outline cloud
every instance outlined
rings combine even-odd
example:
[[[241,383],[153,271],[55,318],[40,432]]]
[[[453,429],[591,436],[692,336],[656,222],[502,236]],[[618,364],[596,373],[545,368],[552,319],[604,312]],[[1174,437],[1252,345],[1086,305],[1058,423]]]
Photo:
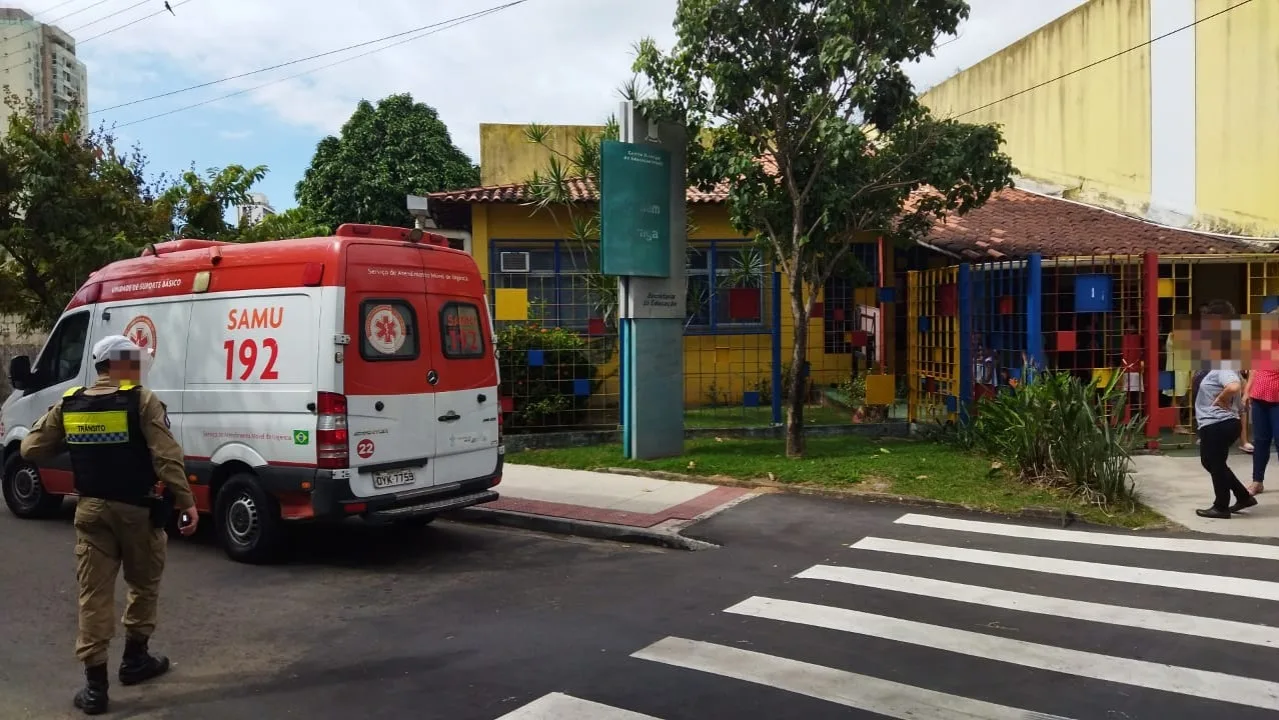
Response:
[[[437,109],[461,148],[478,158],[478,125],[483,122],[589,123],[602,121],[618,107],[618,87],[629,78],[634,42],[649,35],[668,48],[675,37],[670,26],[678,0],[649,0],[643,3],[612,0],[532,0],[466,24],[298,78],[287,77],[367,50],[361,49],[94,116],[96,120],[121,123],[239,91],[239,96],[173,115],[155,123],[189,126],[212,108],[231,110],[244,117],[246,127],[279,122],[316,135],[337,132],[358,101],[406,91]],[[445,20],[501,4],[503,0],[379,0],[354,12],[349,2],[334,0],[191,0],[175,8],[177,17],[162,14],[78,47],[89,66],[91,103],[103,107],[323,52],[341,46]],[[1073,7],[1083,0],[973,0],[973,13],[958,39],[910,70],[918,85],[927,87]],[[154,11],[147,6],[94,26],[97,33]],[[129,128],[145,138],[150,122]]]

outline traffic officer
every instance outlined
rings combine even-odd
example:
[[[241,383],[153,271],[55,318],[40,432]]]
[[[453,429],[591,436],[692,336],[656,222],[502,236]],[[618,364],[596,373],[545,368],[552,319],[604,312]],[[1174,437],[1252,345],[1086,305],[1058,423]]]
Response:
[[[183,512],[182,535],[194,534],[199,519],[184,468],[183,451],[171,432],[165,405],[149,390],[140,386],[143,361],[151,359],[127,337],[116,335],[101,339],[91,350],[98,379],[91,388],[72,388],[36,423],[21,444],[21,456],[31,460],[52,458],[65,451],[69,454],[79,499],[75,515],[77,570],[79,597],[77,657],[85,666],[86,686],[74,697],[75,706],[90,716],[108,711],[108,648],[115,631],[114,609],[116,577],[121,567],[129,591],[123,619],[127,641],[118,676],[123,685],[140,683],[165,673],[170,665],[168,658],[148,652],[148,641],[156,625],[158,592],[166,555],[165,525],[172,507],[156,495],[157,483],[162,483],[175,506]]]

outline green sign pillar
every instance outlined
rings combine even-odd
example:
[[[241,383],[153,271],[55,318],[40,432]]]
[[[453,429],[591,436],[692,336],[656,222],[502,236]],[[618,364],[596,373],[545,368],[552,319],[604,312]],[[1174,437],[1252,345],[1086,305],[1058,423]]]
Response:
[[[603,274],[621,276],[670,277],[671,230],[670,221],[671,154],[666,149],[627,142],[604,141],[601,148],[602,176],[606,178],[601,198],[601,225],[608,238],[601,246],[601,266]]]
[[[682,125],[650,123],[630,102],[624,102],[620,116],[621,142],[603,143],[601,162],[601,266],[604,273],[619,276],[619,315],[622,352],[621,370],[624,454],[632,459],[652,459],[683,454],[683,337],[686,309],[686,132]]]

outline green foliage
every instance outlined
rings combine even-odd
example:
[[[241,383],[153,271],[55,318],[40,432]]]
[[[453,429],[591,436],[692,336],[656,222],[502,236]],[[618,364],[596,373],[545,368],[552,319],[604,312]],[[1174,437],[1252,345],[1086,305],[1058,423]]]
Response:
[[[103,129],[84,132],[75,113],[54,128],[41,128],[34,120],[29,106],[10,96],[11,115],[7,132],[0,141],[0,282],[0,312],[18,314],[29,329],[50,329],[75,291],[92,272],[113,261],[136,255],[148,243],[163,239],[171,228],[169,212],[157,203],[158,190],[145,179],[146,159],[138,149],[122,150],[116,146],[114,137]]]
[[[838,387],[838,392],[848,399],[849,407],[856,408],[861,407],[865,404],[866,396],[866,378],[865,374],[860,374],[841,383]]]
[[[550,427],[570,427],[578,423],[590,397],[574,395],[574,381],[580,379],[591,380],[593,393],[598,387],[598,370],[589,342],[571,330],[544,327],[535,322],[508,324],[497,333],[497,344],[501,368],[500,396],[514,398],[514,411],[505,430],[512,432],[529,431]],[[530,368],[527,354],[532,350],[543,351],[543,364]]]
[[[806,361],[808,319],[825,280],[845,266],[852,242],[883,236],[904,243],[926,235],[935,220],[977,208],[995,192],[1010,185],[1014,167],[1000,149],[1002,138],[999,128],[934,118],[918,101],[901,66],[931,53],[938,36],[953,33],[970,10],[962,0],[887,2],[880,0],[808,0],[802,3],[767,0],[680,0],[675,17],[676,45],[662,53],[651,39],[641,41],[634,69],[648,82],[642,105],[650,117],[685,123],[694,142],[689,145],[689,179],[706,190],[727,181],[731,222],[740,233],[758,238],[788,278],[795,331],[791,362],[798,368]],[[788,455],[803,454],[803,403],[793,391],[788,417]]]
[[[305,207],[295,207],[283,212],[268,216],[255,225],[241,228],[238,240],[242,242],[256,242],[270,240],[312,237],[324,237],[332,234],[335,229],[317,220]]]
[[[569,242],[577,255],[589,259],[590,266],[576,279],[587,286],[591,316],[601,318],[609,329],[615,329],[618,310],[617,279],[600,273],[598,245],[600,236],[600,222],[598,210],[574,202],[570,186],[576,181],[587,180],[598,184],[600,180],[601,142],[619,139],[619,126],[611,116],[599,134],[580,129],[574,137],[572,153],[564,153],[554,148],[551,128],[535,123],[525,127],[526,140],[548,151],[549,157],[546,168],[533,174],[527,181],[530,197],[527,204],[534,208],[534,212],[549,215],[561,236]]]
[[[405,94],[390,95],[374,104],[362,100],[337,137],[328,136],[319,143],[312,161],[296,189],[297,200],[319,222],[334,228],[349,222],[411,227],[413,220],[406,207],[406,197],[479,185],[479,171],[467,155],[454,144],[447,128],[433,108]]]
[[[1129,510],[1135,501],[1131,456],[1145,421],[1137,412],[1127,421],[1121,420],[1126,410],[1127,394],[1122,387],[1123,373],[1116,373],[1107,385],[1084,381],[1067,372],[1036,372],[1028,383],[978,402],[974,417],[966,426],[954,429],[953,439],[960,444],[973,447],[1013,465],[1022,480],[1062,488],[1086,501],[1103,507],[1119,505]]]
[[[210,168],[203,177],[192,168],[181,175],[179,181],[163,193],[159,200],[159,206],[173,217],[176,237],[231,241],[239,238],[241,228],[226,221],[227,213],[232,207],[250,202],[249,191],[266,176],[267,168],[261,165],[250,168],[238,165],[230,165],[222,169]]]

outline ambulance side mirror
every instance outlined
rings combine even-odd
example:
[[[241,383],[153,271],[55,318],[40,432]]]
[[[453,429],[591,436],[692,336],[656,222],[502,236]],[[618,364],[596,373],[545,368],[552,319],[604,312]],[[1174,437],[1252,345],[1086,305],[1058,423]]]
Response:
[[[12,358],[10,362],[8,374],[11,386],[22,391],[28,385],[31,378],[31,372],[30,359],[26,356],[20,355]]]

